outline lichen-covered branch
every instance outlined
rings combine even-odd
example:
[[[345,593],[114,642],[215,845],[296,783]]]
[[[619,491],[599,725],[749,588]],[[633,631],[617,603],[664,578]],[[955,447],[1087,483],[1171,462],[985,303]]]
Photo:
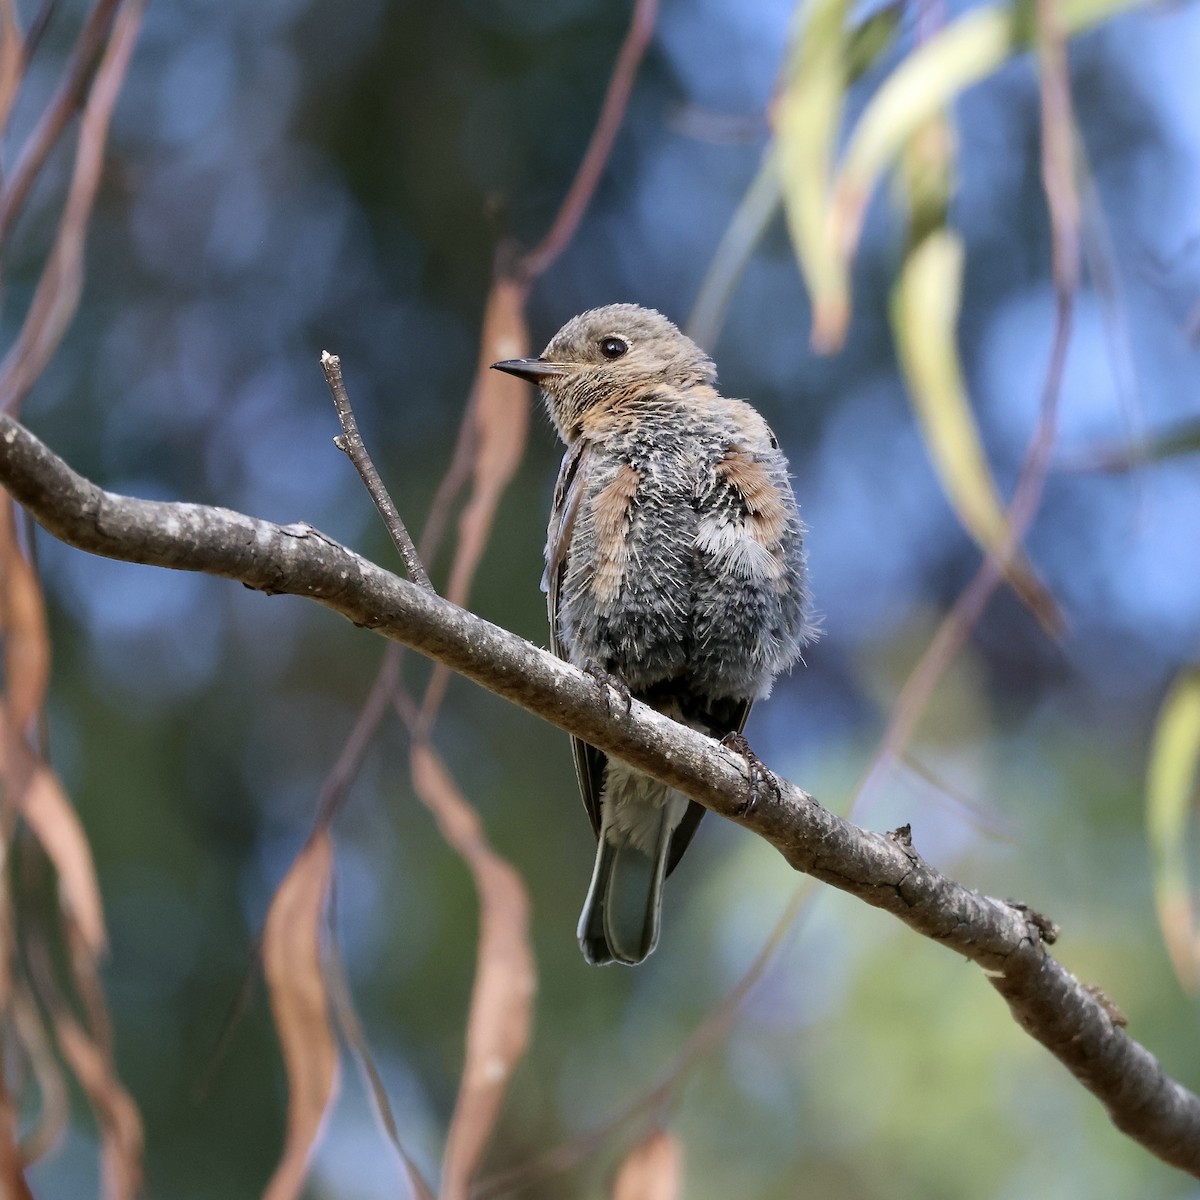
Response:
[[[863,830],[827,811],[802,789],[778,779],[778,794],[761,788],[758,805],[746,813],[747,771],[741,757],[640,703],[610,712],[604,692],[592,678],[518,637],[383,569],[305,524],[281,526],[221,508],[135,499],[106,492],[77,474],[18,422],[0,414],[0,481],[48,531],[74,547],[111,558],[222,576],[268,593],[288,593],[315,599],[354,622],[407,645],[511,701],[688,794],[712,810],[745,826],[774,845],[791,865],[898,917],[913,929],[978,964],[1026,1031],[1050,1050],[1105,1106],[1116,1126],[1167,1162],[1200,1178],[1200,1099],[1166,1075],[1152,1054],[1126,1034],[1111,1003],[1073,977],[1046,949],[1047,922],[1024,908],[968,890],[921,860],[904,830],[885,835]]]

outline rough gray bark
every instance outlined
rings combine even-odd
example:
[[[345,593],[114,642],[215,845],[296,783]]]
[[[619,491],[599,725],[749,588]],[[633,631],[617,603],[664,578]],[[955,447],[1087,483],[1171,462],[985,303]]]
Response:
[[[611,705],[595,681],[550,654],[366,560],[306,524],[280,526],[225,509],[136,499],[105,492],[74,472],[18,422],[0,413],[0,481],[48,531],[70,545],[105,557],[226,577],[270,594],[287,593],[315,599],[355,623],[402,642],[540,717],[647,772],[768,840],[792,866],[897,916],[913,929],[976,963],[1010,1006],[1015,1019],[1103,1103],[1116,1127],[1167,1162],[1200,1179],[1200,1098],[1166,1075],[1153,1055],[1125,1033],[1105,996],[1083,985],[1048,953],[1049,923],[1027,909],[968,890],[924,862],[910,844],[907,828],[883,835],[861,829],[827,811],[803,790],[779,778],[777,795],[764,788],[755,807],[746,813],[747,769],[741,757],[639,703]]]

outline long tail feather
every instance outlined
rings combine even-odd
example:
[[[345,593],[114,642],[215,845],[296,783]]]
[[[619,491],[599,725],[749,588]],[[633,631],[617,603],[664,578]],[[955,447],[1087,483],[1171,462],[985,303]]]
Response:
[[[659,827],[650,853],[631,844],[615,845],[602,829],[598,845],[594,871],[577,932],[580,945],[588,962],[596,965],[613,962],[636,966],[654,950],[659,934],[662,890],[673,828],[671,807],[663,804]]]

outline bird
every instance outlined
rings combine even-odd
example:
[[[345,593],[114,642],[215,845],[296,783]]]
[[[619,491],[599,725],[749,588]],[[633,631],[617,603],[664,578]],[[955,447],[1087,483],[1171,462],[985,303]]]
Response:
[[[539,386],[550,418],[566,448],[556,483],[547,536],[545,576],[552,650],[600,682],[714,738],[726,739],[750,759],[752,787],[757,760],[741,734],[753,702],[767,696],[777,675],[795,664],[816,632],[808,589],[805,537],[784,454],[764,418],[747,402],[720,395],[713,360],[661,312],[623,302],[586,311],[564,324],[539,357],[498,361],[491,366]],[[682,794],[572,737],[578,785],[597,840],[595,866],[576,934],[585,958],[591,964],[642,963],[658,944],[663,884],[692,840],[705,809]]]

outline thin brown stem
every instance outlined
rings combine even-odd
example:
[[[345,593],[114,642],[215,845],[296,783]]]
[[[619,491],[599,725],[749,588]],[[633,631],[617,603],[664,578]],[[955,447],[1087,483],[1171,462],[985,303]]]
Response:
[[[390,643],[385,649],[380,667],[338,759],[325,781],[318,802],[314,828],[328,825],[342,808],[359,771],[367,750],[388,707],[391,696],[399,681],[403,647],[396,643]]]
[[[329,986],[331,1006],[344,1040],[349,1045],[358,1066],[364,1089],[372,1101],[377,1122],[393,1149],[404,1174],[412,1200],[434,1200],[433,1193],[401,1141],[393,1110],[377,1066],[370,1052],[354,1003],[344,965],[335,940],[331,936],[326,956],[325,975]]]
[[[403,561],[409,578],[426,589],[433,590],[433,586],[422,562],[420,556],[394,503],[370,457],[357,426],[337,355],[323,351],[321,362],[343,432],[342,436],[335,439],[335,445],[348,455],[367,489]]]
[[[638,69],[652,36],[657,16],[658,0],[635,0],[630,26],[618,54],[597,122],[580,166],[555,220],[543,239],[520,260],[518,271],[527,280],[540,276],[557,258],[570,242],[599,183],[623,121]]]
[[[110,26],[105,25],[108,36],[93,78],[82,117],[69,189],[51,253],[42,271],[19,334],[0,366],[0,403],[8,412],[16,411],[31,386],[38,379],[55,352],[76,311],[83,286],[83,260],[87,232],[105,160],[105,152],[111,119],[141,27],[146,0],[124,0]],[[0,195],[0,239],[2,243],[6,200]],[[87,28],[77,44],[77,52],[89,33]],[[102,7],[98,4],[92,19]]]
[[[120,0],[97,0],[77,40],[61,84],[24,146],[0,196],[0,245],[5,242],[15,220],[22,209],[34,182],[70,120],[83,102],[93,67],[107,40],[110,26]]]
[[[705,1054],[727,1036],[746,1001],[774,963],[776,956],[817,893],[803,882],[792,895],[748,969],[716,1007],[691,1031],[673,1062],[659,1079],[599,1126],[565,1142],[525,1164],[487,1176],[471,1191],[472,1200],[492,1200],[505,1195],[520,1194],[538,1180],[568,1171],[601,1148],[616,1133],[647,1113],[655,1120],[661,1119]]]
[[[58,0],[42,0],[37,10],[30,21],[25,38],[23,50],[27,64],[35,54],[58,6]]]

